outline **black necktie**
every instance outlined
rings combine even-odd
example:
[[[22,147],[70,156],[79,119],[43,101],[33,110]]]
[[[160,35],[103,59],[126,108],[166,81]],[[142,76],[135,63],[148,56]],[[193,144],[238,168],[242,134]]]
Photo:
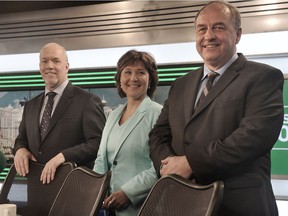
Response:
[[[44,110],[40,126],[41,136],[41,138],[45,135],[49,126],[51,115],[53,109],[54,97],[55,97],[57,93],[53,92],[49,92],[47,93],[48,97],[48,100]]]
[[[219,74],[215,72],[209,72],[211,73],[207,74],[207,80],[208,78],[206,85],[205,85],[201,94],[198,100],[196,107],[200,106],[199,105],[204,99],[205,98],[212,87],[213,85],[213,83],[215,79]]]

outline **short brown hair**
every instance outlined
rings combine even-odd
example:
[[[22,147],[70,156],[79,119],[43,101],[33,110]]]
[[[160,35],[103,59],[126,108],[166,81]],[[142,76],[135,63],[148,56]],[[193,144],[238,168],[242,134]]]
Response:
[[[130,50],[124,54],[118,61],[117,66],[117,73],[116,73],[114,78],[116,82],[116,86],[118,91],[119,96],[122,98],[126,97],[126,93],[122,90],[120,83],[121,73],[123,69],[129,65],[133,65],[139,62],[143,64],[149,74],[149,86],[147,90],[147,95],[151,98],[153,97],[156,90],[158,84],[158,80],[157,67],[155,59],[148,53],[134,50]]]

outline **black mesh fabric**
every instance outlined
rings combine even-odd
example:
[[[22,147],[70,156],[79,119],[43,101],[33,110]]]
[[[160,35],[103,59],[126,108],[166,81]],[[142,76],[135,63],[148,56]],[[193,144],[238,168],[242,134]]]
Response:
[[[213,208],[215,203],[212,199],[216,198],[214,191],[215,189],[214,184],[207,186],[202,186],[187,182],[183,183],[177,178],[169,177],[165,177],[159,180],[154,186],[150,192],[140,211],[139,216],[203,216],[210,215],[211,209],[208,208]]]
[[[108,188],[109,183],[110,179],[110,172],[102,175],[96,173],[89,169],[82,167],[77,167],[69,174],[58,196],[55,201],[51,210],[49,216],[89,216],[96,215],[100,209]]]

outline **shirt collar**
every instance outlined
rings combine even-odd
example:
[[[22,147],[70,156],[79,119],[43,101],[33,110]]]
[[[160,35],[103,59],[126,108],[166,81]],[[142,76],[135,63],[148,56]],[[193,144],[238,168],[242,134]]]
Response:
[[[69,81],[68,80],[67,78],[63,83],[61,83],[58,87],[53,90],[53,92],[57,93],[57,95],[61,96]],[[49,91],[46,87],[45,90],[45,97]]]
[[[223,74],[226,70],[238,57],[237,53],[235,53],[226,64],[225,64],[220,68],[213,72],[216,72],[221,76],[222,74],[223,76]],[[207,75],[207,74],[212,72],[206,65],[204,65],[204,69],[203,76],[201,80],[204,80]]]

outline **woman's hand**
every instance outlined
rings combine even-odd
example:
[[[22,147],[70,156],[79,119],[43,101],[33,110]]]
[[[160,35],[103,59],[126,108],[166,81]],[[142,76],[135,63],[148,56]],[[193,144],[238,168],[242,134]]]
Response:
[[[103,204],[103,208],[106,209],[116,210],[123,209],[130,205],[131,203],[131,202],[125,193],[121,190],[113,193],[108,197],[104,200]]]

